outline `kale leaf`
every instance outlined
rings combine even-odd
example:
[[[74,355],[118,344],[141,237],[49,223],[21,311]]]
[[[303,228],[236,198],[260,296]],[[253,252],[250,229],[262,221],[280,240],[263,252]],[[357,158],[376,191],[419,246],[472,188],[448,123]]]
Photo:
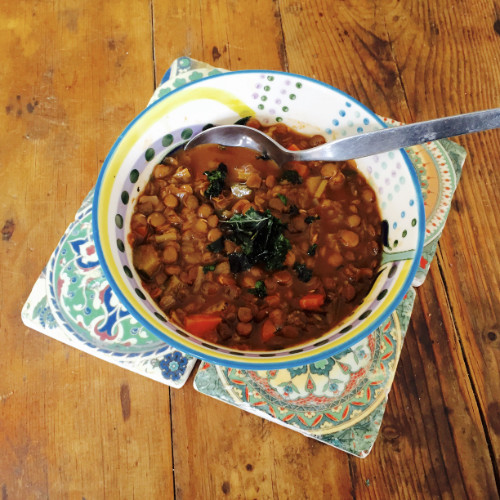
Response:
[[[319,220],[320,218],[320,216],[318,215],[314,216],[309,216],[305,217],[304,222],[308,224],[310,224],[316,220]]]
[[[246,116],[241,118],[234,123],[236,125],[246,125],[248,121],[253,117],[249,116]]]
[[[225,184],[225,180],[228,172],[227,167],[224,163],[219,163],[217,169],[212,171],[205,171],[204,173],[207,177],[209,181],[209,186],[203,195],[208,198],[211,198],[219,196],[224,188]]]
[[[248,292],[256,296],[261,299],[266,297],[267,295],[267,290],[264,281],[260,280],[256,282],[255,287],[255,288],[248,289]]]
[[[314,256],[316,254],[316,250],[318,245],[315,243],[311,245],[308,250],[307,253],[309,256]]]
[[[307,265],[303,264],[295,263],[293,267],[293,268],[297,273],[298,279],[301,281],[306,282],[310,281],[310,280],[312,276],[312,270],[311,270],[305,266]]]
[[[216,264],[210,264],[203,266],[203,273],[206,274],[211,271],[214,271],[216,267]]]
[[[226,228],[226,237],[241,247],[241,252],[236,252],[229,255],[229,260],[232,272],[237,272],[248,269],[259,262],[265,264],[268,270],[281,269],[287,253],[291,246],[289,240],[283,235],[286,225],[277,218],[272,215],[270,211],[260,212],[251,207],[245,214],[235,214],[228,221],[222,222]]]
[[[224,240],[225,240],[224,236],[222,236],[213,242],[207,245],[208,250],[214,253],[221,253],[224,249]]]
[[[287,205],[287,201],[288,201],[286,197],[286,196],[282,195],[284,194],[278,193],[277,196],[282,202],[286,207]]]
[[[296,170],[285,170],[282,175],[280,179],[282,181],[284,180],[289,182],[292,184],[302,184],[303,179],[302,178]]]

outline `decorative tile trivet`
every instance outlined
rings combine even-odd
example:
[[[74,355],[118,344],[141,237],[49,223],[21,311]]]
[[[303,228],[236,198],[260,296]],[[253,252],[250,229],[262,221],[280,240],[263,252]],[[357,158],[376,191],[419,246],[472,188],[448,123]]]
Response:
[[[75,220],[68,228],[37,282],[22,312],[22,318],[26,325],[66,344],[122,367],[178,389],[183,387],[197,360],[173,348],[159,340],[140,325],[119,302],[105,279],[97,258],[92,237],[91,206],[92,191],[77,212]]]
[[[219,366],[202,362],[194,381],[195,388],[201,392],[302,433],[307,436],[321,441],[361,457],[368,454],[377,436],[395,371],[414,302],[415,292],[412,287],[404,300],[385,324],[360,342],[338,355],[302,367],[265,371],[247,371]]]

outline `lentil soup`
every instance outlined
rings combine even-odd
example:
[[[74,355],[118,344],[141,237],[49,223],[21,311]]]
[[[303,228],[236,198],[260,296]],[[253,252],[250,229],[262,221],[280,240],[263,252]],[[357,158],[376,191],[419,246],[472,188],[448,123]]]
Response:
[[[250,149],[206,144],[168,156],[156,167],[135,206],[128,237],[132,249],[134,266],[150,296],[172,321],[196,336],[213,343],[241,350],[275,350],[291,347],[321,336],[354,311],[368,293],[375,279],[382,252],[382,223],[375,193],[353,162],[291,162],[281,169],[271,160]],[[325,142],[322,136],[305,136],[282,124],[264,127],[253,117],[247,124],[262,130],[289,149],[306,149]]]

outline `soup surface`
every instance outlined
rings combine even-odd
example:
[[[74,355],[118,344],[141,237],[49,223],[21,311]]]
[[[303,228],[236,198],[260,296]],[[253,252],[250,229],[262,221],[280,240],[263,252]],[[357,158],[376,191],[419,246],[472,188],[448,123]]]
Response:
[[[381,259],[381,219],[375,194],[353,162],[291,162],[281,169],[271,160],[250,149],[206,144],[166,157],[153,171],[151,178],[135,205],[128,239],[133,251],[133,263],[148,293],[171,320],[193,334],[210,342],[241,350],[277,350],[300,344],[321,336],[347,316],[360,304],[372,285]],[[254,118],[246,124],[259,128],[290,149],[306,149],[326,142],[322,136],[303,136],[282,123],[265,128]]]

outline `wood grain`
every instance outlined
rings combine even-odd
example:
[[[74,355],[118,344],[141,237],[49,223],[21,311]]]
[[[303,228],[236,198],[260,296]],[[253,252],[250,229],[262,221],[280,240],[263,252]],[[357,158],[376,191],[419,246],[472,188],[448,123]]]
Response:
[[[0,275],[1,299],[0,337],[2,341],[0,393],[0,484],[3,499],[54,498],[131,498],[139,492],[151,498],[172,494],[173,488],[168,389],[58,343],[25,328],[21,322],[20,311],[36,279],[86,194],[95,183],[98,171],[112,143],[124,127],[146,103],[154,88],[151,46],[150,6],[148,2],[117,2],[102,4],[95,2],[26,2],[3,2],[0,9],[4,27],[0,31],[0,40],[4,53],[0,75],[3,100],[1,111],[2,149],[0,163],[3,185],[0,203],[0,221],[12,221],[12,233],[0,242],[2,269]],[[168,429],[152,437],[149,426],[152,413],[159,426]]]
[[[457,139],[467,150],[467,159],[432,269],[418,296],[378,440],[368,458],[361,460],[195,392],[190,379],[182,390],[173,390],[72,349],[24,327],[19,314],[32,286],[83,199],[94,184],[106,154],[121,130],[145,105],[172,60],[184,55],[232,70],[259,68],[287,70],[322,80],[350,93],[379,114],[407,122],[500,106],[500,6],[493,0],[343,0],[170,1],[142,0],[104,2],[73,0],[56,2],[22,0],[0,4],[1,84],[4,106],[0,108],[2,196],[0,200],[0,339],[0,487],[2,499],[49,498],[264,498],[335,498],[344,499],[385,498],[498,498],[500,452],[499,311],[499,224],[498,165],[500,161],[500,132],[496,130]]]

